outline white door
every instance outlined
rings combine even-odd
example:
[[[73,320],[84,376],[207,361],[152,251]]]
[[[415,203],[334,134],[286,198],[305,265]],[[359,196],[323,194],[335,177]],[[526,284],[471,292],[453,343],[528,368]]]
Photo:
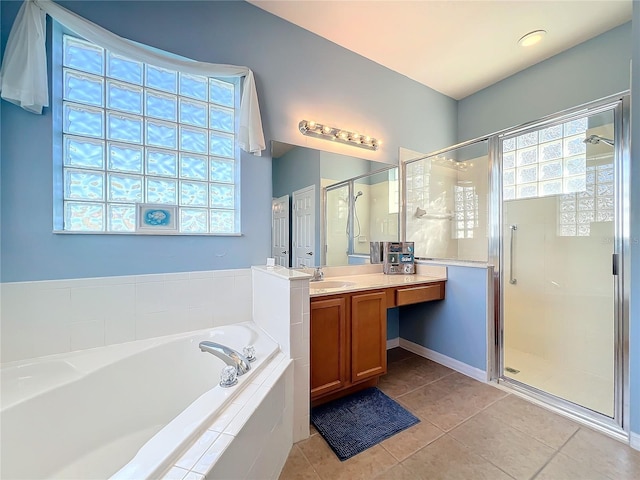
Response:
[[[289,210],[289,195],[286,195],[272,200],[272,256],[277,264],[285,267],[289,267],[289,261],[290,257],[289,248],[289,223],[290,219]]]
[[[319,266],[319,259],[315,259],[315,198],[316,194],[315,189],[315,184],[303,189],[293,192],[293,232],[292,243],[293,267],[298,267],[309,266],[307,267]]]

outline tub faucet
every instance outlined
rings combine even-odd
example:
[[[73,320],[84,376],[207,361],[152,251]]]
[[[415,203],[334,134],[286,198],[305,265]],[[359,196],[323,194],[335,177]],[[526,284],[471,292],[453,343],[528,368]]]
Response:
[[[250,370],[250,363],[242,354],[226,346],[210,341],[202,341],[199,345],[200,351],[210,353],[224,361],[228,365],[235,367],[237,372],[237,375],[240,376]]]

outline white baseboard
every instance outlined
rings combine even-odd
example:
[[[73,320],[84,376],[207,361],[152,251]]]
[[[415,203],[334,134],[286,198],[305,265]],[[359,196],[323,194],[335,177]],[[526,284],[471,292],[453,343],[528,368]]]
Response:
[[[399,337],[395,337],[397,338],[389,339],[387,341],[386,346],[387,350],[398,347],[400,346],[399,339]]]
[[[488,382],[487,372],[478,368],[472,366],[417,344],[404,339],[399,339],[399,346],[418,355],[436,362],[482,382]]]
[[[629,443],[632,448],[640,451],[640,433],[630,432],[630,441]]]

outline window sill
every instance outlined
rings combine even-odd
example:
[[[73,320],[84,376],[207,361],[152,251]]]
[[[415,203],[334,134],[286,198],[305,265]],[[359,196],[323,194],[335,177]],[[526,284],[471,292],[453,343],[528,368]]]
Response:
[[[104,235],[127,236],[186,236],[191,237],[195,236],[210,237],[240,237],[244,235],[241,233],[194,233],[172,232],[104,232],[82,231],[75,231],[53,230],[52,234],[69,235]]]

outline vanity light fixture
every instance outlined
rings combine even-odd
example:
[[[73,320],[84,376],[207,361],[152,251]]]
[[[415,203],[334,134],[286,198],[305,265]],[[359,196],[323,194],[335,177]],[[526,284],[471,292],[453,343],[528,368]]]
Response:
[[[443,156],[437,156],[429,159],[432,165],[436,165],[460,171],[466,171],[469,167],[473,167],[473,163],[469,162],[455,161],[457,160],[449,159]]]
[[[523,47],[527,47],[532,46],[540,42],[547,33],[545,30],[535,30],[530,32],[529,32],[520,38],[517,42],[519,46]]]
[[[376,151],[379,147],[380,143],[377,139],[365,135],[361,135],[357,133],[326,125],[320,124],[313,121],[303,120],[299,122],[299,129],[302,134],[315,137],[363,148]]]

